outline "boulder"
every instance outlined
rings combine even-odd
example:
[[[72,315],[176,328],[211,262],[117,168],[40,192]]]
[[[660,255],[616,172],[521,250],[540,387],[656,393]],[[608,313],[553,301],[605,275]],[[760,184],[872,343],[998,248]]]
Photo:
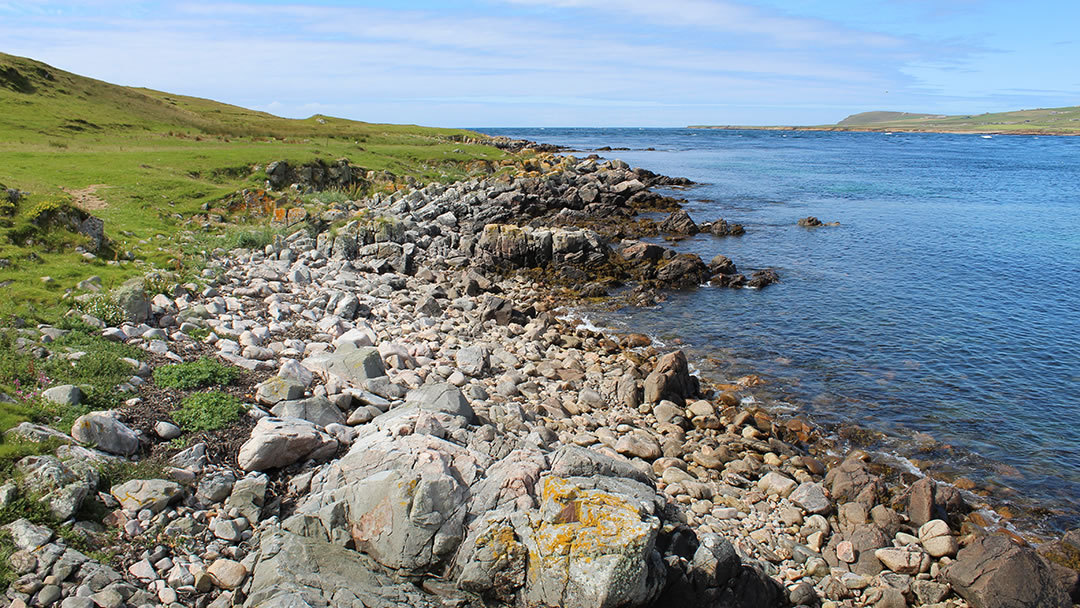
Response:
[[[437,608],[446,605],[437,599],[426,596],[415,585],[394,580],[389,576],[379,572],[377,563],[364,554],[329,543],[324,539],[306,537],[284,530],[277,526],[271,526],[262,531],[258,539],[259,550],[251,573],[245,608],[305,608],[339,606],[410,606],[418,608]]]
[[[111,294],[114,300],[124,310],[125,320],[137,324],[148,321],[151,310],[149,298],[143,287],[143,278],[134,278],[125,282]]]
[[[709,270],[702,260],[696,254],[679,254],[658,268],[656,274],[656,281],[665,287],[682,288],[697,286],[707,281],[709,276]]]
[[[737,273],[737,268],[733,261],[724,255],[717,255],[709,262],[709,269],[711,273],[723,275],[733,275]]]
[[[279,418],[297,418],[311,422],[320,427],[325,427],[331,424],[344,424],[346,420],[340,409],[324,397],[317,396],[309,398],[279,402],[271,409],[271,413]]]
[[[330,457],[337,451],[338,443],[333,437],[321,430],[313,423],[296,418],[282,419],[271,417],[264,417],[259,420],[251,433],[251,438],[242,445],[237,456],[238,466],[247,471],[260,471],[287,466],[306,459],[323,460]]]
[[[304,359],[301,364],[310,371],[321,376],[326,380],[337,379],[347,385],[361,388],[366,380],[387,375],[383,361],[377,349],[372,347],[361,347],[340,350],[333,353],[321,353]]]
[[[309,494],[297,508],[297,516],[317,517],[324,538],[343,545],[350,539],[358,550],[370,556],[383,567],[405,577],[420,576],[446,561],[457,548],[463,537],[465,511],[470,485],[477,481],[489,464],[486,457],[432,435],[414,434],[399,436],[379,430],[357,439],[347,455],[332,463],[312,480]]]
[[[647,376],[644,383],[644,399],[646,403],[658,403],[662,400],[669,400],[681,406],[685,405],[686,399],[698,393],[698,382],[689,373],[687,358],[682,351],[675,351],[661,357],[652,373]]]
[[[462,417],[470,424],[475,422],[475,413],[466,398],[456,386],[446,383],[432,383],[409,391],[405,398],[406,406],[416,407],[421,410],[431,412],[439,412]]]
[[[809,513],[816,514],[826,514],[831,510],[832,504],[826,494],[824,489],[820,484],[812,482],[806,482],[799,485],[788,497],[791,502],[802,508]]]
[[[471,346],[458,350],[455,356],[455,362],[458,368],[465,374],[469,376],[480,376],[489,368],[489,361],[488,354],[485,348],[481,346]]]
[[[699,228],[686,211],[682,209],[678,209],[672,213],[660,223],[658,227],[661,232],[683,235],[693,235],[699,233]]]
[[[765,269],[763,270],[755,271],[751,276],[746,286],[752,288],[760,288],[779,282],[780,278],[777,272],[771,269]]]
[[[928,522],[919,528],[918,535],[920,542],[925,550],[933,557],[938,558],[946,556],[954,556],[959,548],[958,540],[952,533],[947,522],[937,519]]]
[[[290,378],[279,376],[274,376],[256,386],[255,398],[260,404],[269,405],[273,405],[283,401],[290,401],[302,398],[305,390],[305,386],[299,382]]]
[[[76,385],[60,385],[45,390],[42,394],[43,398],[58,404],[72,406],[80,403],[83,396],[82,391]]]
[[[539,513],[530,512],[527,524],[516,529],[528,552],[524,589],[521,595],[521,604],[528,607],[557,606],[568,608],[600,608],[608,606],[648,606],[658,597],[666,581],[666,567],[655,544],[661,525],[655,492],[633,480],[604,477],[586,478],[565,478],[549,476],[541,481]]]
[[[708,226],[708,232],[715,236],[739,236],[745,234],[745,229],[741,224],[729,223],[723,219],[719,219]]]
[[[804,218],[799,219],[797,223],[799,227],[819,227],[825,224],[819,219],[813,216],[809,216]]]
[[[146,509],[156,513],[161,511],[172,502],[181,498],[184,490],[177,483],[159,479],[151,479],[149,480],[131,480],[111,488],[110,492],[123,508],[134,511]]]
[[[1001,536],[992,536],[977,539],[959,551],[957,559],[945,569],[945,576],[955,591],[975,608],[1070,608],[1072,602],[1046,562],[1030,547],[1016,545],[1008,538]]]
[[[134,454],[139,448],[139,438],[135,431],[119,421],[109,412],[99,411],[86,414],[76,419],[72,426],[71,436],[80,443],[94,445],[100,450],[113,454],[127,456]]]

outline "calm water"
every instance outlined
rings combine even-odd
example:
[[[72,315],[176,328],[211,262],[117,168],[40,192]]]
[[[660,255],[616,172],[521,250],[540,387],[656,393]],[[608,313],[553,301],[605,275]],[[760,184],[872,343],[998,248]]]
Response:
[[[704,287],[675,294],[657,309],[625,310],[605,320],[667,339],[680,338],[700,361],[715,357],[701,372],[721,380],[755,372],[769,379],[773,399],[827,426],[847,420],[887,434],[888,439],[874,447],[908,457],[934,461],[937,472],[965,475],[1023,504],[1049,509],[1034,522],[1055,529],[1080,525],[1080,245],[1080,138],[1058,137],[789,132],[658,129],[487,129],[483,131],[568,146],[586,153],[603,145],[633,150],[599,153],[668,175],[688,177],[701,185],[675,195],[690,199],[686,208],[697,222],[722,218],[746,225],[746,236],[722,238],[700,235],[677,246],[707,260],[721,252],[734,260],[742,272],[775,267],[783,282],[760,291]],[[797,219],[810,215],[842,225],[811,230],[796,227]]]

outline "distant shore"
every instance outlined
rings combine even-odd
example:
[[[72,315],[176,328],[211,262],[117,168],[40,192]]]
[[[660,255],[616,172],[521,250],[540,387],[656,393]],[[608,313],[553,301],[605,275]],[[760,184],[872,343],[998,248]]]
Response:
[[[818,126],[750,126],[728,125],[688,125],[687,129],[718,130],[750,130],[773,131],[806,131],[829,132],[870,132],[893,133],[931,133],[954,134],[989,135],[1035,135],[1058,136],[1075,136],[1080,135],[1080,131],[1066,131],[1043,129],[998,130],[992,129],[972,129],[968,130],[901,127],[824,125]]]

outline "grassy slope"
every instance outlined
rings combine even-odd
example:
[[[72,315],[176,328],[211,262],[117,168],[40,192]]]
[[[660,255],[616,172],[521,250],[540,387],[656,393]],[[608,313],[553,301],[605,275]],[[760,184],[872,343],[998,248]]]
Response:
[[[806,127],[765,127],[770,129],[854,130],[861,131],[902,131],[925,132],[986,133],[1043,134],[1080,134],[1080,106],[1040,109],[973,115],[950,116],[893,112],[867,112],[849,116],[835,125],[825,125]],[[703,126],[691,128],[737,128],[733,127],[712,127]],[[756,127],[737,127],[752,129]]]
[[[292,120],[217,102],[144,89],[122,87],[64,72],[33,60],[0,54],[0,184],[33,193],[20,209],[21,214],[40,201],[65,197],[64,191],[98,186],[95,193],[107,206],[93,212],[106,221],[106,231],[120,250],[134,250],[139,256],[161,264],[171,258],[171,239],[184,220],[207,204],[244,187],[260,185],[265,177],[257,168],[281,159],[297,162],[346,158],[367,169],[384,170],[428,181],[461,178],[466,162],[477,158],[498,159],[504,154],[491,146],[462,143],[465,138],[483,138],[469,131],[365,123],[321,116]],[[94,273],[103,277],[107,287],[138,271],[132,264],[107,265],[101,260],[87,263],[71,250],[53,252],[35,251],[40,260],[29,260],[27,248],[11,244],[0,228],[0,257],[13,261],[12,267],[0,268],[0,284],[18,300],[46,308],[56,305],[63,290]],[[45,288],[39,278],[48,275],[57,282]]]

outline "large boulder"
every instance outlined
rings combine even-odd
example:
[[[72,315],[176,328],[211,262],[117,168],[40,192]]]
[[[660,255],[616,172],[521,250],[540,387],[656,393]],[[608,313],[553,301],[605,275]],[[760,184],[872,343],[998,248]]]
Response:
[[[312,372],[321,376],[326,380],[335,378],[348,385],[362,388],[367,380],[386,375],[384,363],[377,349],[372,347],[360,347],[340,349],[332,353],[322,353],[310,356],[302,361],[301,365]]]
[[[177,483],[159,479],[139,480],[135,479],[112,487],[110,492],[123,508],[134,511],[147,509],[157,514],[172,502],[180,499],[183,495],[183,490]]]
[[[150,300],[144,288],[143,278],[134,278],[125,282],[111,294],[118,305],[122,308],[127,321],[136,324],[144,322],[149,318],[151,311]]]
[[[244,608],[320,608],[334,606],[412,606],[420,608],[433,608],[444,605],[435,598],[426,595],[411,584],[393,580],[390,576],[380,573],[378,564],[365,555],[329,543],[324,539],[316,539],[298,535],[275,526],[264,529],[259,538],[259,550],[251,575],[251,583]]]
[[[446,561],[457,548],[463,537],[465,506],[471,485],[478,480],[489,464],[487,457],[431,435],[415,434],[397,437],[391,432],[377,431],[358,439],[347,454],[322,471],[312,480],[310,493],[298,507],[296,517],[315,517],[322,530],[321,536],[344,545],[349,539],[358,550],[370,556],[383,567],[404,576],[420,576]]]
[[[406,396],[406,406],[416,407],[424,411],[449,414],[462,417],[470,424],[475,422],[475,413],[466,398],[456,386],[446,383],[433,383],[411,390]]]
[[[698,384],[696,379],[689,374],[688,363],[686,356],[681,350],[666,354],[660,358],[654,371],[647,376],[644,383],[644,397],[646,403],[658,403],[662,400],[669,400],[681,405],[685,405],[687,397],[695,395],[698,391]]]
[[[560,606],[567,608],[601,608],[609,606],[646,606],[651,604],[663,589],[666,578],[666,568],[655,543],[662,524],[658,516],[662,505],[653,490],[635,481],[608,477],[568,478],[549,476],[541,481],[539,513],[530,512],[528,524],[517,529],[529,556],[521,604],[529,607]]]
[[[135,431],[115,418],[110,412],[100,411],[86,414],[76,419],[72,426],[71,436],[80,443],[94,445],[100,450],[116,455],[129,456],[139,450],[139,438]]]
[[[315,397],[278,402],[270,411],[279,418],[297,418],[311,422],[321,427],[325,427],[331,424],[344,424],[346,420],[339,408],[324,397],[316,396]]]
[[[476,244],[477,252],[490,259],[492,265],[516,268],[527,268],[543,266],[551,262],[553,253],[553,238],[550,230],[535,230],[531,228],[504,224],[487,224],[484,228]]]
[[[685,235],[693,235],[699,233],[699,228],[684,209],[680,209],[673,212],[658,225],[661,232]]]
[[[946,568],[945,575],[955,591],[975,608],[1070,608],[1072,602],[1046,562],[1030,547],[1016,545],[1008,538],[1001,536],[978,538],[959,552],[956,560]]]
[[[332,456],[338,449],[338,441],[317,427],[314,423],[295,418],[282,419],[270,417],[260,419],[251,433],[251,437],[241,447],[237,456],[238,466],[247,471],[261,471],[287,466],[306,459],[324,460]]]
[[[676,288],[694,287],[707,281],[710,273],[708,268],[698,255],[692,254],[679,254],[666,263],[661,265],[657,268],[655,277],[657,282],[665,287]]]

